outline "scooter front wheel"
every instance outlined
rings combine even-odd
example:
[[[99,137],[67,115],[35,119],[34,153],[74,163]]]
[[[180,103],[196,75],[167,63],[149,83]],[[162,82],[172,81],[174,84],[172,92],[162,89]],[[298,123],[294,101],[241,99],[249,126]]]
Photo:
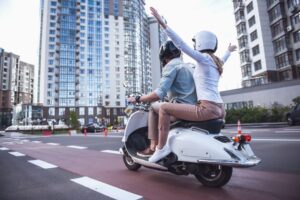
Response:
[[[205,164],[203,164],[199,166],[199,169],[197,173],[195,173],[195,177],[205,186],[210,187],[221,187],[225,185],[230,179],[232,175],[232,167],[219,165]]]
[[[133,171],[137,171],[141,166],[140,164],[134,162],[130,156],[129,155],[125,155],[124,153],[123,158],[123,160],[125,165],[129,170]]]

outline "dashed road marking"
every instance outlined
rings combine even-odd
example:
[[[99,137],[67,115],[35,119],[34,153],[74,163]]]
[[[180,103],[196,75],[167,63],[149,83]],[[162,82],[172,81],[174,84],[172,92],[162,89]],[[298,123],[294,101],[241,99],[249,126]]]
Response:
[[[5,151],[9,150],[9,149],[5,147],[1,147],[0,149],[1,151]]]
[[[254,141],[262,141],[277,142],[300,142],[300,139],[282,139],[284,138],[280,139],[265,139],[261,138],[259,139],[251,139]]]
[[[70,180],[90,189],[109,197],[118,200],[136,200],[144,198],[141,196],[127,191],[110,185],[96,180],[88,177],[83,177],[79,178],[72,179]]]
[[[53,145],[56,146],[60,144],[57,143],[45,143],[49,145]]]
[[[57,166],[46,162],[41,160],[29,160],[28,162],[40,167],[44,169],[46,169],[57,168]]]
[[[34,143],[43,143],[40,141],[31,141]]]
[[[18,152],[8,152],[8,153],[17,157],[25,156],[26,155]]]
[[[100,152],[115,154],[120,154],[120,152],[119,151],[109,150],[104,150]]]
[[[73,145],[69,145],[71,146],[66,146],[70,148],[81,149],[87,149],[87,147],[79,146]]]
[[[282,131],[275,131],[275,133],[293,133],[300,132],[300,130],[286,130]]]

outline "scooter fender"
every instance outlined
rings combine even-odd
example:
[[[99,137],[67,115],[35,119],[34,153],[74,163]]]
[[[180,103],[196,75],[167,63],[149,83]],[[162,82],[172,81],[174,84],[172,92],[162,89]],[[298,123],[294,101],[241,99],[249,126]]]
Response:
[[[122,139],[122,142],[126,142],[130,134],[134,132],[136,130],[140,128],[147,127],[148,119],[148,112],[142,111],[136,111],[129,117],[128,122],[124,131],[124,135]]]
[[[214,138],[215,134],[209,134],[206,132],[198,129],[188,128],[177,128],[170,131],[168,139],[168,143],[170,147],[172,152],[176,154],[178,158],[178,161],[198,163],[200,159],[201,160],[230,160],[232,159],[229,154],[224,151],[225,145]]]

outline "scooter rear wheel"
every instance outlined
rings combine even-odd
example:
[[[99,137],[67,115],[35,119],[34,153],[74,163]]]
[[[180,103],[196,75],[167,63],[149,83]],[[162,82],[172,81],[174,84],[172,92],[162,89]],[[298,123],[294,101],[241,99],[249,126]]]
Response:
[[[123,160],[125,165],[129,170],[133,171],[137,171],[141,166],[140,164],[134,162],[130,156],[128,155],[123,155]]]
[[[199,182],[200,181],[204,186],[211,187],[221,187],[225,185],[230,179],[232,175],[232,167],[219,165],[204,164],[206,165],[201,165],[199,166],[199,170],[195,175],[195,176]]]

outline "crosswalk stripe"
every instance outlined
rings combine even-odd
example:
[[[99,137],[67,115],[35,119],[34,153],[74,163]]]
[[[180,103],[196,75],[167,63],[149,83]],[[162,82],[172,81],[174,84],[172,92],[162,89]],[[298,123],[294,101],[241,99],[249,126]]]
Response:
[[[9,149],[5,147],[1,147],[0,150],[3,151],[9,150]]]
[[[41,160],[29,160],[28,162],[40,167],[44,169],[46,169],[57,168],[57,166],[46,162]]]
[[[81,149],[87,149],[87,147],[79,146],[73,145],[69,145],[71,146],[66,146],[70,148]]]
[[[144,198],[141,196],[127,191],[113,186],[99,181],[88,177],[83,177],[79,178],[72,179],[70,180],[90,189],[109,197],[118,200],[136,200]]]
[[[26,155],[18,152],[10,152],[8,153],[17,157],[25,156]]]
[[[53,145],[56,146],[60,144],[57,143],[45,143],[49,145]]]
[[[109,150],[104,150],[100,152],[115,154],[120,154],[120,152],[119,151]]]

